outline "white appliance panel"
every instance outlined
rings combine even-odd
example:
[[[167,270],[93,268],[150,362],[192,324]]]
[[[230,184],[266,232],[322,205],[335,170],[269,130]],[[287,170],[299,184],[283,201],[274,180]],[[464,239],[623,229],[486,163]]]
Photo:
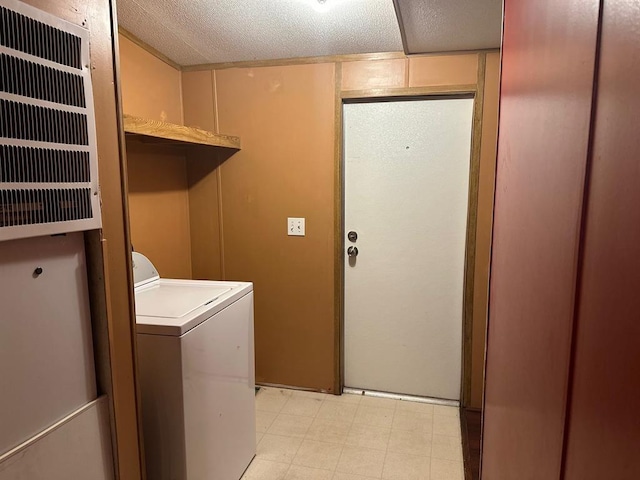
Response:
[[[42,237],[0,242],[0,362],[0,455],[48,427],[97,397],[83,234],[75,233],[64,236]],[[36,274],[38,268],[42,268],[42,273]]]
[[[180,337],[159,335],[137,334],[137,348],[139,377],[142,405],[142,415],[146,461],[147,479],[186,479],[185,437],[184,418],[184,399],[182,369],[182,345]]]
[[[105,395],[86,405],[24,444],[0,458],[0,480],[114,480],[114,474],[108,401]]]
[[[240,478],[256,453],[255,434],[255,384],[253,330],[253,294],[250,293],[189,332],[182,339],[182,365],[187,462],[187,478],[196,480],[205,479],[235,480]]]
[[[255,384],[253,326],[253,295],[249,284],[243,284],[245,294],[220,311],[215,303],[210,306],[215,313],[181,336],[138,333],[138,357],[142,395],[146,461],[148,478],[158,480],[188,479],[193,480],[239,480],[255,454]],[[188,291],[191,281],[183,281],[183,288]]]

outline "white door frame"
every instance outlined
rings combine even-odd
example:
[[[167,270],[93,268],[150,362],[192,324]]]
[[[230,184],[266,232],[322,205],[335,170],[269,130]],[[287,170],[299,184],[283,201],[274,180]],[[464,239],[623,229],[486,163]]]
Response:
[[[467,406],[470,401],[474,283],[480,153],[484,82],[484,69],[478,68],[478,84],[470,85],[413,88],[375,89],[365,91],[339,92],[339,83],[337,87],[335,106],[336,110],[335,185],[335,280],[335,346],[336,352],[334,393],[339,394],[344,387],[344,265],[345,247],[344,200],[345,189],[344,174],[344,146],[343,105],[347,103],[456,98],[474,98],[469,185],[469,198],[465,255],[465,272],[464,279],[462,361],[460,406]],[[341,69],[337,68],[336,76],[340,79]]]

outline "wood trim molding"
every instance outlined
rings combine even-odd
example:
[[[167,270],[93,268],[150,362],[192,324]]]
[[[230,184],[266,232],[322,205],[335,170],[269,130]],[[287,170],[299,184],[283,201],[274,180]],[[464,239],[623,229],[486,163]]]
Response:
[[[334,313],[335,317],[334,328],[334,345],[335,353],[334,394],[340,395],[344,386],[344,290],[343,286],[344,276],[344,242],[343,209],[343,177],[342,154],[343,147],[342,104],[341,92],[342,82],[342,64],[338,62],[335,66],[334,136],[334,257]]]
[[[461,410],[468,412],[482,413],[482,408],[474,407],[465,407]]]
[[[356,61],[391,60],[392,59],[405,59],[409,57],[402,52],[380,52],[376,53],[334,55],[264,60],[214,63],[186,66],[181,67],[182,71],[220,70],[234,68],[252,68],[276,66],[284,66],[310,64],[325,63],[342,63]],[[440,52],[410,55],[411,58],[420,57],[465,55],[483,53],[496,52],[500,49],[488,49],[486,50]]]
[[[222,183],[222,164],[224,160],[221,156],[220,152],[216,152],[216,156],[217,166],[215,170],[217,193],[219,236],[220,273],[221,280],[226,280],[225,242],[224,231],[224,213],[223,206]],[[217,79],[216,70],[210,72],[212,87],[212,93],[214,113],[214,123],[215,133],[219,134],[220,130],[219,107]]]
[[[87,267],[87,275],[89,286],[89,291],[91,318],[91,325],[93,336],[93,345],[98,395],[106,394],[108,398],[108,407],[110,415],[111,439],[113,458],[114,471],[119,472],[118,428],[116,422],[116,409],[114,393],[114,378],[111,351],[109,325],[110,308],[107,289],[108,277],[108,272],[105,266],[107,259],[107,240],[102,238],[101,230],[92,230],[84,233],[84,237]]]
[[[465,408],[461,406],[459,410],[459,416],[461,436],[462,449],[463,463],[463,474],[465,480],[474,480],[470,475],[470,471],[469,467],[470,463],[470,454],[469,456],[470,448],[469,433],[468,431],[465,412]]]
[[[469,428],[471,423],[476,419],[481,418],[481,411],[469,408],[460,407],[460,422],[463,458],[463,462],[464,476],[465,480],[477,480],[479,475],[480,455],[480,451],[476,446],[481,440],[481,425],[474,425],[473,431]]]
[[[476,245],[479,181],[482,134],[482,125],[486,68],[486,52],[478,55],[477,90],[474,102],[469,190],[465,264],[463,318],[463,338],[462,359],[463,363],[461,404],[464,408],[469,404],[471,396],[472,360],[473,315]]]
[[[422,87],[390,88],[344,91],[341,92],[341,98],[353,100],[365,99],[405,97],[441,95],[475,95],[478,87],[474,84],[468,84],[466,85],[449,85]]]
[[[178,64],[165,55],[122,27],[120,25],[117,32],[146,51],[157,58],[178,71],[182,71],[183,67]]]
[[[283,66],[309,64],[328,63],[335,63],[351,61],[374,60],[381,60],[405,58],[404,52],[381,52],[379,53],[336,55],[290,58],[266,60],[244,61],[215,63],[189,66],[182,67],[184,71],[215,70],[220,70],[234,68],[251,68],[275,66]]]
[[[110,0],[112,40],[111,44],[112,52],[117,125],[118,133],[117,137],[119,156],[120,217],[117,222],[121,225],[121,238],[114,237],[111,244],[115,247],[111,256],[106,237],[101,237],[103,252],[102,262],[105,268],[105,276],[104,280],[107,305],[113,308],[118,302],[114,301],[114,280],[110,276],[110,272],[115,270],[113,262],[124,262],[126,267],[126,281],[127,293],[123,295],[122,288],[116,295],[121,294],[119,310],[108,308],[107,314],[112,325],[117,321],[127,328],[131,341],[129,353],[133,368],[131,372],[125,370],[118,365],[117,353],[124,356],[126,351],[116,352],[112,343],[111,367],[113,378],[114,410],[116,425],[131,437],[131,432],[124,431],[134,429],[137,434],[137,466],[140,472],[125,471],[126,466],[119,460],[115,478],[139,478],[146,480],[143,431],[140,390],[138,379],[136,333],[135,301],[133,288],[134,282],[133,276],[131,239],[129,219],[126,144],[123,122],[123,112],[118,31],[116,1]],[[126,418],[125,406],[119,404],[119,390],[127,375],[132,377],[135,404],[133,413],[135,418]],[[121,442],[121,436],[117,435],[117,448],[119,452],[126,452],[125,448],[132,448],[127,442]],[[130,424],[126,426],[127,420],[136,422],[135,426]],[[122,413],[122,420],[118,421],[118,413]],[[105,228],[103,223],[103,234],[108,234]],[[121,283],[123,279],[116,279]],[[116,183],[114,178],[111,182]]]

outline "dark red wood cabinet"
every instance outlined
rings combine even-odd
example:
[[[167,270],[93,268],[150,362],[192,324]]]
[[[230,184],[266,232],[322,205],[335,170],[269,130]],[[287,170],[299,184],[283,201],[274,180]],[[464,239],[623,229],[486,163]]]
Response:
[[[640,3],[636,0],[505,0],[499,139],[490,292],[482,461],[482,480],[640,480],[640,198]]]

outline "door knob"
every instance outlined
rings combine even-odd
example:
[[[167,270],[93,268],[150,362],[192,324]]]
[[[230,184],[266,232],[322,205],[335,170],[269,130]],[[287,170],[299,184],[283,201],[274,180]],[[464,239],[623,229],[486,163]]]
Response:
[[[349,257],[357,257],[358,255],[358,248],[353,246],[351,246],[347,249],[347,253]]]
[[[349,231],[347,236],[349,241],[354,242],[356,241],[358,237],[357,232],[353,231]]]

